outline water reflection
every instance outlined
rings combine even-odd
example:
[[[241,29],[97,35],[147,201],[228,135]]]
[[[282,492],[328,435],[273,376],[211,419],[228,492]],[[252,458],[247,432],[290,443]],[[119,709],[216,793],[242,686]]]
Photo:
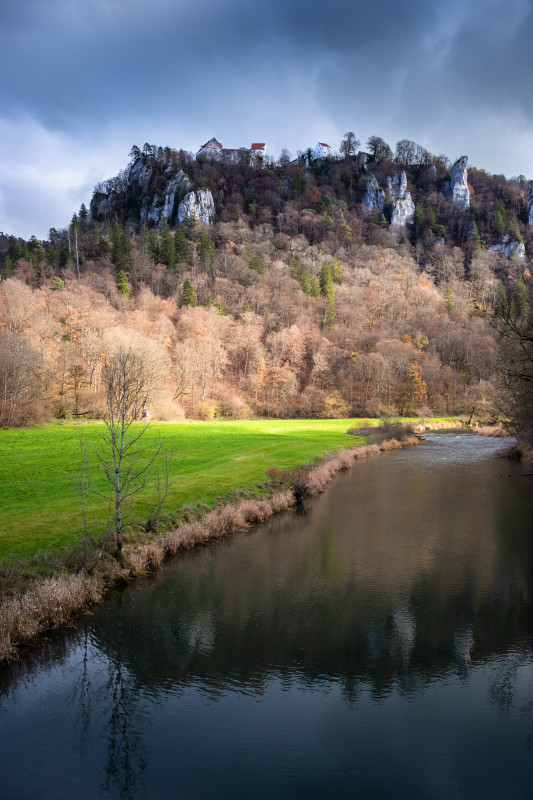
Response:
[[[459,747],[457,734],[445,721],[450,705],[459,719],[467,708],[473,739],[484,740],[484,726],[495,726],[494,715],[509,722],[490,746],[514,761],[514,787],[506,785],[506,797],[527,797],[523,756],[533,736],[532,621],[533,545],[529,525],[533,503],[529,481],[520,477],[520,467],[492,458],[503,443],[473,436],[435,436],[426,445],[365,461],[337,479],[326,494],[296,512],[275,518],[267,527],[188,555],[165,568],[158,576],[116,595],[68,636],[62,636],[2,674],[3,716],[17,729],[20,739],[0,736],[0,745],[14,754],[27,743],[29,714],[47,702],[61,717],[59,739],[75,744],[74,771],[61,777],[80,796],[143,797],[170,790],[167,780],[178,771],[171,741],[197,770],[203,748],[217,741],[214,769],[218,781],[216,794],[204,775],[180,776],[184,797],[236,795],[229,776],[239,763],[251,792],[253,770],[264,775],[258,796],[288,796],[307,781],[307,796],[322,796],[333,770],[341,794],[356,779],[367,787],[367,796],[390,796],[391,785],[383,776],[383,794],[354,755],[342,759],[347,736],[372,765],[378,756],[374,744],[389,736],[401,703],[407,703],[402,736],[412,743],[389,774],[393,784],[401,778],[412,796],[460,796],[499,797],[486,787],[477,795],[480,778],[465,772],[464,760],[483,763],[489,750],[478,753],[474,741]],[[415,763],[425,751],[432,774],[417,782]],[[286,773],[277,780],[265,766],[269,759],[286,764]],[[327,722],[329,734],[320,738],[320,756],[317,762],[314,735]],[[44,757],[35,756],[34,776],[44,769]],[[434,743],[436,714],[443,742]],[[447,766],[435,760],[436,752],[446,752]],[[298,772],[290,759],[297,754],[303,765]],[[37,713],[38,724],[47,726],[42,714]],[[445,794],[435,793],[440,780]],[[80,794],[80,774],[86,788]]]

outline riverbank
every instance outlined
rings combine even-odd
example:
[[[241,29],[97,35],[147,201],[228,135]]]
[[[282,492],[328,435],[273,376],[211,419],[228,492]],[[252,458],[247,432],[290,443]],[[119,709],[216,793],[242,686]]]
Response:
[[[182,522],[161,532],[138,531],[125,546],[119,561],[109,553],[105,554],[94,573],[89,575],[84,572],[30,578],[24,587],[12,592],[0,605],[0,661],[16,657],[19,648],[33,642],[46,631],[66,623],[94,602],[100,601],[108,590],[131,579],[146,575],[158,568],[166,558],[179,552],[245,529],[251,525],[266,521],[275,513],[288,509],[299,500],[320,493],[339,470],[346,469],[356,460],[385,451],[417,443],[416,437],[408,436],[401,442],[394,439],[375,444],[365,444],[360,440],[359,446],[346,448],[316,465],[285,471],[273,468],[268,482],[262,483],[241,502],[224,502],[215,508],[203,504],[195,509],[182,510]],[[447,421],[446,428],[461,424],[454,421]],[[437,428],[443,423],[435,422]]]

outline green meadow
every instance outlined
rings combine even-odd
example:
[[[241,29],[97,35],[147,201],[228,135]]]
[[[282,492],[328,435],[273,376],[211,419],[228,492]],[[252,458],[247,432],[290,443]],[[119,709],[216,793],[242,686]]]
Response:
[[[348,428],[368,424],[369,420],[276,420],[151,423],[141,440],[142,446],[154,445],[160,437],[169,455],[169,488],[163,511],[167,513],[174,512],[184,506],[226,499],[235,491],[253,488],[266,479],[269,468],[286,469],[312,460],[328,451],[353,446],[362,440],[346,434]],[[75,546],[82,538],[81,512],[72,482],[79,470],[79,434],[83,438],[90,453],[98,446],[104,426],[98,423],[80,424],[52,424],[35,429],[0,429],[0,559],[11,558],[24,561],[37,553]],[[88,533],[96,536],[105,529],[108,503],[96,493],[109,492],[102,472],[93,464],[90,475],[93,490],[88,507]],[[154,464],[142,491],[133,498],[129,512],[130,521],[146,520],[153,514],[158,501]]]

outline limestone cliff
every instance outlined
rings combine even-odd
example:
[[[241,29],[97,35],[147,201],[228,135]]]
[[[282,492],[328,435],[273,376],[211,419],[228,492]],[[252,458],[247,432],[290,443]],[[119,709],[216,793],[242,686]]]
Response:
[[[391,227],[402,227],[413,222],[415,207],[410,193],[407,189],[407,176],[405,171],[398,175],[390,176],[387,179],[387,192],[392,202]]]
[[[151,201],[149,201],[150,193],[145,194],[145,202],[142,207],[140,213],[140,217],[141,221],[152,222],[157,225],[161,224],[163,220],[172,221],[176,215],[178,202],[188,190],[190,187],[190,182],[188,178],[181,169],[177,174],[169,178],[163,193],[154,195]]]
[[[364,206],[371,211],[375,210],[382,214],[385,206],[385,193],[379,187],[378,181],[374,175],[372,175],[367,179],[365,195],[362,200]]]
[[[213,223],[215,216],[214,198],[209,190],[192,191],[191,180],[173,157],[171,152],[158,151],[157,156],[141,155],[120,174],[96,187],[91,203],[91,214],[94,220],[103,220],[112,218],[115,213],[132,223],[145,222],[149,224],[161,225],[165,219],[171,225],[188,217],[195,218],[207,226]]]
[[[208,226],[214,221],[215,213],[215,209],[213,197],[209,190],[199,190],[188,193],[180,203],[178,208],[177,217],[180,223],[188,218],[193,218]]]
[[[463,156],[456,161],[451,170],[450,193],[453,200],[462,210],[466,211],[470,205],[470,194],[468,186],[468,156]]]
[[[517,241],[511,241],[510,236],[507,235],[502,237],[501,242],[491,246],[488,248],[490,251],[498,253],[508,258],[516,257],[518,259],[522,259],[526,258],[525,244]]]
[[[528,185],[528,196],[527,200],[528,208],[528,221],[529,225],[533,225],[533,181],[530,181]]]
[[[405,170],[400,174],[387,177],[386,192],[380,188],[375,175],[371,175],[367,180],[365,194],[362,200],[363,205],[370,210],[375,210],[382,215],[388,199],[391,206],[391,227],[403,227],[413,221],[415,207],[410,193],[407,189],[407,176]]]

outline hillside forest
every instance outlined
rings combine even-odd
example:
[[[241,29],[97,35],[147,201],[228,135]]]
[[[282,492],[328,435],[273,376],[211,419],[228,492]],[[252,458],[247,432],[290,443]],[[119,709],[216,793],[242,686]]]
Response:
[[[97,419],[106,412],[101,365],[117,345],[132,347],[153,378],[146,406],[153,418],[331,417],[464,414],[474,421],[529,414],[530,382],[517,375],[520,352],[531,353],[529,336],[533,226],[528,224],[527,183],[523,176],[509,180],[472,167],[467,174],[471,204],[465,212],[445,193],[452,163],[444,156],[436,156],[413,143],[399,142],[395,153],[378,137],[371,137],[365,159],[345,137],[338,156],[314,160],[310,150],[292,161],[285,150],[279,162],[197,160],[185,151],[148,145],[132,148],[130,165],[118,176],[96,187],[90,210],[83,205],[65,229],[51,229],[47,242],[0,234],[0,425],[27,425],[78,414]],[[381,185],[404,170],[415,207],[413,222],[402,228],[391,227],[388,198],[382,213],[361,204],[370,175]],[[208,226],[192,215],[179,222],[176,208],[184,193],[177,190],[172,209],[156,224],[145,209],[162,202],[170,180],[185,174],[188,186],[212,194],[216,216]],[[508,257],[487,248],[508,238],[525,245],[526,258]]]

